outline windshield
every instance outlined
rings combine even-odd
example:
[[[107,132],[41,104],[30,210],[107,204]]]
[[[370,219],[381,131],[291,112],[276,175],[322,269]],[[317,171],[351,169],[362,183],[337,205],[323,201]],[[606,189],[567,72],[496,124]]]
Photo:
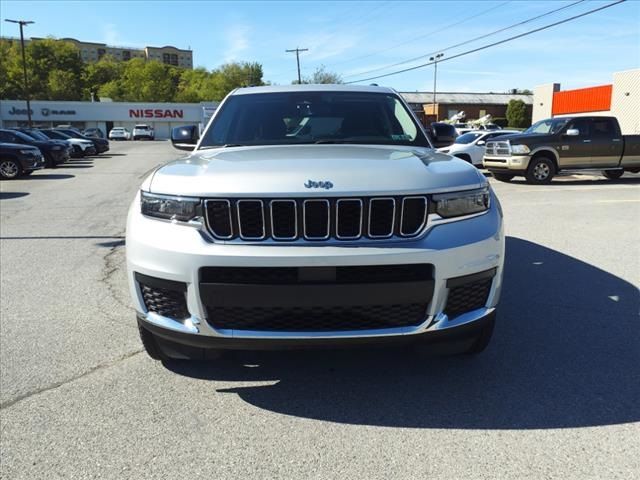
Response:
[[[48,137],[39,131],[35,130],[27,130],[29,131],[24,132],[35,139],[43,141],[50,141],[49,137]]]
[[[467,144],[471,143],[475,140],[485,134],[481,132],[469,132],[457,137],[454,143],[461,144]]]
[[[293,92],[235,95],[226,100],[202,139],[200,148],[228,145],[278,145],[324,143],[339,143],[429,146],[428,141],[402,102],[393,94],[352,92]]]
[[[47,131],[42,132],[43,134],[50,138],[57,139],[63,139],[67,140],[73,138],[61,132],[53,131],[49,130]]]
[[[138,130],[147,130],[150,128],[146,125],[136,125],[134,128]]]
[[[550,134],[554,134],[560,131],[564,126],[567,123],[568,119],[564,118],[559,118],[555,119],[547,119],[537,122],[523,132],[525,133]]]

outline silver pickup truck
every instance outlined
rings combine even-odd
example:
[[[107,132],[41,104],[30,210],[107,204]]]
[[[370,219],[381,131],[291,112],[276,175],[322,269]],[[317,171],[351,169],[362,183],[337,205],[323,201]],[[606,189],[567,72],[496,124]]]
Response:
[[[497,180],[508,181],[518,175],[524,176],[528,183],[537,184],[549,183],[559,171],[575,171],[582,172],[590,170],[600,171],[609,179],[619,179],[625,171],[636,173],[640,171],[640,135],[622,135],[616,117],[598,116],[581,116],[579,117],[558,117],[539,121],[522,133],[487,142],[483,163],[484,167],[490,171]]]
[[[172,135],[173,145],[192,153],[157,169],[143,183],[129,211],[126,236],[128,277],[142,342],[151,357],[208,358],[223,349],[283,348],[370,343],[409,343],[426,350],[435,342],[455,340],[467,353],[481,352],[490,341],[501,287],[505,246],[500,205],[484,176],[468,162],[434,151],[425,133],[402,98],[390,88],[310,85],[242,88],[231,93],[220,106],[200,137],[196,126],[175,127]]]

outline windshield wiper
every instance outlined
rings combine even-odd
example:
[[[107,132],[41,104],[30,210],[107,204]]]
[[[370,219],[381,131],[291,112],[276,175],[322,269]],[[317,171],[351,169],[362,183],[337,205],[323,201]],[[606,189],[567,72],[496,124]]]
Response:
[[[353,142],[348,140],[332,139],[321,139],[313,142],[316,144],[335,144],[348,143]]]

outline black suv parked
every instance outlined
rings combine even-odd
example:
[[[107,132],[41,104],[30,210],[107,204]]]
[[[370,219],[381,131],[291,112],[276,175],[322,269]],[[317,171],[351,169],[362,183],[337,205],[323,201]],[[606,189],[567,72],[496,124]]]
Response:
[[[56,128],[53,130],[61,132],[73,138],[77,138],[91,141],[95,146],[97,153],[102,153],[107,151],[110,149],[108,140],[96,137],[88,137],[82,134],[78,131],[72,128]]]
[[[70,148],[64,144],[57,141],[49,140],[38,140],[19,131],[4,129],[0,129],[0,142],[34,146],[38,148],[43,154],[48,168],[53,168],[57,165],[66,162],[70,157]]]
[[[44,158],[40,150],[36,147],[27,145],[7,143],[0,143],[0,178],[5,179],[12,179],[17,178],[22,175],[28,175],[38,169],[44,168],[45,162]]]

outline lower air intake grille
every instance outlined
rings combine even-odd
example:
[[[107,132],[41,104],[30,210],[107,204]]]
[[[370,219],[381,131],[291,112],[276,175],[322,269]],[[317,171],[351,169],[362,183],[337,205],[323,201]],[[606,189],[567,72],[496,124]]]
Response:
[[[189,317],[189,313],[187,309],[185,293],[186,291],[186,284],[178,282],[168,281],[136,274],[136,279],[138,280],[144,303],[147,310],[162,316],[178,320],[183,320]]]
[[[337,331],[393,328],[418,325],[424,320],[428,304],[373,305],[340,307],[296,307],[292,308],[272,307],[210,307],[207,312],[211,322],[217,329],[228,329],[266,331],[293,331],[297,332],[308,331]]]
[[[486,304],[495,273],[495,268],[486,272],[456,279],[451,279],[448,281],[449,291],[446,308],[444,312],[451,318],[476,309],[483,308]],[[464,281],[466,277],[470,281]]]

